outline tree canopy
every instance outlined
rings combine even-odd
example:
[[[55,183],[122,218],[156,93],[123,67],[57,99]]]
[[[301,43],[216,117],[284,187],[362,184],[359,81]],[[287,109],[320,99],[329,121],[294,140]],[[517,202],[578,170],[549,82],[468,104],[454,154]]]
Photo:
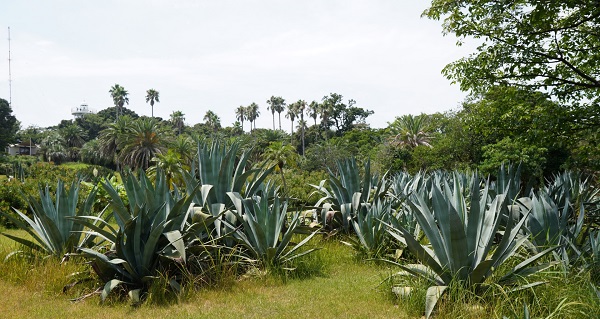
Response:
[[[600,100],[600,26],[600,2],[585,0],[551,0],[545,1],[515,0],[511,1],[433,0],[430,7],[424,13],[427,17],[438,20],[444,18],[443,29],[446,34],[453,33],[462,41],[468,38],[474,38],[481,42],[475,53],[450,64],[443,71],[447,77],[460,84],[463,90],[485,91],[493,84],[507,84],[527,87],[537,90],[545,90],[564,100],[576,103],[585,99],[597,104]]]
[[[15,137],[15,135],[19,128],[19,124],[16,118],[12,113],[11,105],[5,99],[0,99],[0,151],[4,151],[5,148],[12,142]]]

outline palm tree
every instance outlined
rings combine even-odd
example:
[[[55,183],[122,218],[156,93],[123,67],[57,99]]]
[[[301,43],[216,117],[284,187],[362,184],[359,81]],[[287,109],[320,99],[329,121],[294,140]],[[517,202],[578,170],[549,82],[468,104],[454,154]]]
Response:
[[[115,84],[109,91],[113,100],[116,110],[116,119],[118,122],[120,108],[121,109],[125,104],[129,104],[128,93],[124,88],[118,84]]]
[[[67,147],[71,148],[73,147],[80,148],[85,142],[86,135],[82,128],[76,124],[70,124],[59,129],[60,134],[64,140]]]
[[[64,146],[71,161],[77,161],[79,157],[80,150],[85,142],[86,135],[82,128],[76,124],[70,124],[63,127],[58,130],[64,142]]]
[[[245,119],[247,119],[246,108],[243,106],[239,106],[235,111],[236,119],[241,122],[242,130],[243,133],[243,124]]]
[[[251,132],[253,129],[252,127],[253,125],[255,130],[256,126],[255,122],[258,117],[260,114],[259,110],[259,106],[256,103],[252,102],[247,108],[247,117],[248,119],[251,123]]]
[[[206,125],[212,128],[213,132],[216,132],[221,126],[220,119],[218,115],[209,109],[205,114],[203,120],[205,121]]]
[[[392,143],[399,146],[410,148],[414,148],[421,145],[429,147],[432,147],[430,143],[431,137],[427,131],[428,117],[424,113],[418,116],[414,116],[409,114],[397,118],[390,126],[391,130],[396,134],[392,139]]]
[[[341,100],[341,96],[337,95],[338,94],[333,93],[331,98],[328,96],[324,96],[323,99],[323,103],[320,104],[319,111],[319,115],[321,118],[321,126],[324,128],[328,129],[330,126],[330,117],[333,112],[333,104],[337,102],[335,101]]]
[[[268,165],[275,165],[275,171],[278,171],[281,175],[283,186],[284,191],[288,191],[287,190],[286,182],[284,172],[284,167],[294,166],[296,162],[297,154],[295,151],[293,146],[278,141],[270,143],[270,144],[263,154],[263,158],[264,162]]]
[[[302,155],[304,155],[304,135],[305,131],[306,123],[304,120],[304,112],[307,106],[307,105],[306,101],[302,100],[298,100],[296,103],[296,116],[300,116],[301,139],[302,143]]]
[[[286,115],[287,118],[290,118],[291,122],[291,135],[293,135],[294,129],[294,121],[297,116],[298,112],[298,102],[294,102],[296,103],[292,103],[287,106],[288,110],[287,114]]]
[[[151,117],[155,117],[153,115],[153,107],[155,102],[160,102],[159,97],[159,92],[153,89],[149,89],[146,93],[146,103],[150,103],[152,110]]]
[[[122,150],[120,156],[124,164],[128,165],[133,169],[137,169],[141,168],[145,170],[149,167],[150,161],[159,154],[161,154],[166,151],[166,142],[164,138],[166,134],[161,127],[156,119],[150,118],[140,118],[135,120],[129,128],[124,138]]]
[[[320,106],[318,102],[314,101],[313,101],[308,105],[308,109],[307,114],[314,119],[314,124],[316,127],[316,121],[320,111]]]
[[[269,105],[268,109],[270,109],[272,113],[273,117],[273,130],[275,130],[275,120],[274,115],[276,111],[279,115],[279,128],[281,131],[281,114],[285,109],[285,101],[282,97],[278,97],[272,96],[271,97],[267,102]]]
[[[301,132],[301,136],[302,152],[302,156],[304,156],[305,150],[305,131],[307,127],[307,123],[304,119],[300,119],[298,122],[298,128],[300,128]]]
[[[125,137],[132,122],[131,116],[123,116],[113,123],[109,124],[107,128],[101,131],[98,138],[99,142],[99,151],[103,158],[115,163],[119,171],[119,155]]]
[[[184,124],[185,118],[185,114],[180,111],[173,111],[171,115],[170,116],[170,121],[173,126],[178,129],[178,135],[180,135],[185,123]]]
[[[178,135],[170,147],[170,149],[178,155],[181,160],[183,165],[189,166],[191,163],[195,152],[197,151],[193,141],[187,134]]]
[[[58,165],[67,159],[67,152],[65,148],[65,142],[63,138],[59,132],[55,130],[51,130],[53,131],[48,132],[46,136],[42,139],[40,152],[41,152],[45,160],[54,162]]]
[[[149,167],[147,171],[148,176],[151,180],[155,180],[156,178],[157,171],[162,170],[165,174],[167,184],[172,190],[174,185],[179,187],[183,185],[183,171],[189,171],[189,167],[183,164],[181,156],[171,149],[169,149],[166,154],[157,154],[151,161],[157,165]]]

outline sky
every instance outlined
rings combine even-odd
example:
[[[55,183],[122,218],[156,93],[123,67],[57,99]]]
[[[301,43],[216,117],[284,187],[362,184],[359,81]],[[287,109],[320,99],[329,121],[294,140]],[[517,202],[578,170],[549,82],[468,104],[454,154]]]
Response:
[[[202,122],[206,111],[211,110],[220,116],[222,126],[230,126],[235,120],[234,108],[257,102],[260,113],[256,127],[272,128],[272,116],[266,101],[272,96],[281,96],[289,103],[299,100],[318,101],[331,93],[341,94],[345,100],[354,99],[357,106],[375,112],[366,121],[374,128],[382,128],[400,115],[441,112],[458,108],[466,95],[441,74],[442,67],[474,51],[469,45],[456,46],[456,39],[442,34],[442,22],[420,17],[429,2],[416,0],[218,0],[102,0],[2,0],[0,6],[0,54],[0,98],[8,99],[11,91],[13,113],[25,128],[31,125],[42,127],[55,125],[64,119],[72,119],[71,109],[85,103],[97,111],[113,106],[109,91],[114,84],[122,85],[129,93],[129,108],[141,115],[151,116],[151,106],[145,102],[146,91],[152,88],[160,92],[160,102],[154,105],[154,115],[167,119],[173,111],[183,111],[188,125]],[[9,92],[9,26],[12,88]],[[289,127],[290,123],[282,114],[282,128]]]

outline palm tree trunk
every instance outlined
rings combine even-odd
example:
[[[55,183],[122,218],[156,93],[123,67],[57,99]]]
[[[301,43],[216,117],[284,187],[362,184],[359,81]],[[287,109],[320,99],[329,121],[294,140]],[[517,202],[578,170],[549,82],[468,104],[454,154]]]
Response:
[[[278,112],[279,118],[279,130],[281,130],[281,112]]]
[[[302,156],[304,156],[305,150],[305,136],[304,125],[302,125],[301,139],[302,141]]]
[[[274,113],[272,113],[273,117],[273,130],[275,130],[275,120]]]
[[[287,195],[287,189],[285,177],[283,172],[283,168],[281,166],[280,168],[280,172],[281,174],[283,187],[284,193],[285,194]]]

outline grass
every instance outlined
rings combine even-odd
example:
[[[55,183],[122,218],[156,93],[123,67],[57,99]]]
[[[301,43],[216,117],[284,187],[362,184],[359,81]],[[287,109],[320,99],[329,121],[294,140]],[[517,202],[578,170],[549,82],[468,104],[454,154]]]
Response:
[[[138,307],[133,307],[127,302],[114,297],[102,305],[97,295],[76,303],[68,300],[92,291],[101,283],[89,282],[76,286],[64,293],[62,288],[74,279],[69,274],[88,270],[87,266],[73,260],[61,265],[55,260],[50,259],[34,261],[16,258],[1,262],[7,254],[20,248],[5,237],[0,237],[0,291],[6,292],[0,300],[0,318],[53,318],[74,317],[82,319],[109,316],[135,318],[159,317],[164,318],[328,318],[421,318],[424,308],[426,284],[412,279],[407,283],[416,288],[414,293],[403,299],[397,299],[390,294],[391,283],[385,280],[392,272],[398,271],[383,264],[368,263],[358,260],[350,247],[333,240],[324,241],[318,240],[314,243],[323,248],[296,264],[297,271],[269,274],[257,271],[232,279],[225,284],[199,289],[188,289],[179,297],[167,303],[160,298],[165,281],[159,280],[150,290],[149,301]],[[502,288],[493,286],[482,296],[459,290],[442,300],[436,318],[520,318],[524,303],[528,304],[533,318],[545,318],[557,310],[553,318],[600,318],[600,307],[589,289],[587,274],[569,276],[553,273],[541,275],[550,284],[508,295]],[[23,231],[9,230],[15,234],[23,235]]]

